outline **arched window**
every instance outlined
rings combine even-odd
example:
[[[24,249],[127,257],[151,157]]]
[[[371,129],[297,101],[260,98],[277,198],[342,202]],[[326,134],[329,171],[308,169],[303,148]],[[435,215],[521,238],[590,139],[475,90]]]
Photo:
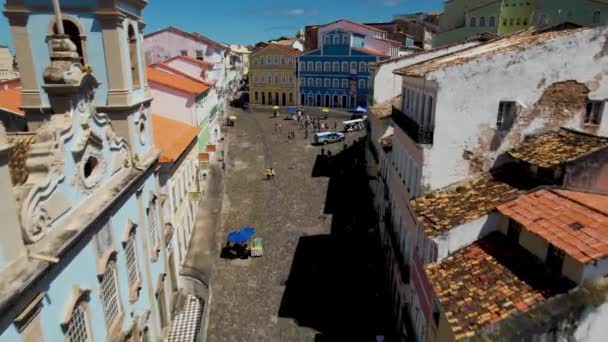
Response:
[[[141,288],[141,276],[138,263],[137,251],[136,232],[137,225],[130,221],[126,231],[128,233],[123,242],[123,246],[125,254],[129,284],[129,299],[131,302],[135,302],[139,296],[139,291]]]
[[[147,217],[148,229],[151,237],[152,251],[153,262],[158,258],[158,254],[160,250],[160,235],[157,218],[156,200],[151,201],[148,209],[147,210]]]
[[[481,27],[485,27],[486,25],[486,18],[483,16],[482,15],[479,19],[479,26]]]
[[[359,79],[359,89],[365,89],[366,87],[366,83],[365,79],[361,79],[360,81]]]
[[[314,87],[314,78],[309,78],[308,81],[308,87]]]
[[[65,341],[69,342],[92,341],[91,325],[89,308],[90,294],[90,290],[82,289],[77,286],[73,286],[72,289],[71,294],[62,318],[60,324],[65,337]]]
[[[316,84],[315,84],[317,88],[321,88],[322,86],[322,80],[321,78],[317,78],[316,80]]]
[[[80,31],[77,25],[71,20],[64,19],[63,21],[64,32],[75,45],[77,50],[77,52],[80,58],[80,63],[85,66],[86,61],[85,59],[83,41],[84,37]],[[58,34],[57,24],[53,25],[53,33]]]
[[[340,35],[337,34],[333,36],[333,45],[339,45],[340,43]]]
[[[341,70],[343,73],[347,73],[349,72],[348,69],[348,62],[342,62]]]
[[[331,72],[331,63],[329,62],[325,62],[324,65],[324,72]]]
[[[340,63],[338,62],[333,62],[333,64],[332,71],[335,72],[340,72]]]
[[[333,88],[339,88],[340,84],[340,80],[338,79],[333,79],[332,89]]]
[[[316,62],[315,65],[315,71],[318,72],[322,72],[322,62]]]
[[[357,70],[358,63],[353,61],[353,62],[350,63],[350,70],[348,71],[352,72],[356,72]]]
[[[324,45],[330,45],[331,43],[331,37],[329,35],[325,35],[324,38]]]
[[[299,64],[300,72],[306,71],[305,63],[304,62],[300,62]]]
[[[475,27],[476,25],[476,19],[475,17],[471,17],[470,20],[470,27]]]
[[[489,26],[491,27],[495,27],[495,17],[491,16],[490,18],[489,16]]]
[[[132,83],[133,89],[137,89],[141,88],[140,75],[139,69],[140,69],[138,54],[138,47],[137,36],[135,31],[132,25],[129,25],[128,31],[129,49],[130,62],[131,66]]]
[[[341,82],[341,87],[344,88],[348,88],[348,79],[342,79]]]
[[[324,87],[326,88],[330,88],[331,86],[331,79],[327,78],[325,79],[324,80]]]
[[[349,45],[349,36],[347,35],[343,35],[342,38],[342,44],[345,45]]]
[[[309,61],[308,63],[307,61],[307,71],[310,72],[314,72],[314,63]]]

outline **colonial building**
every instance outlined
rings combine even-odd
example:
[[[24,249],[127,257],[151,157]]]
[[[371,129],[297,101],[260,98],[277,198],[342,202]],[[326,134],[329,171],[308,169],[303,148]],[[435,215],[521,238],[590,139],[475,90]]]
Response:
[[[409,324],[420,341],[426,339],[428,326],[433,316],[429,308],[432,303],[432,285],[425,276],[425,265],[468,245],[489,231],[495,221],[475,221],[497,207],[499,201],[519,194],[529,188],[530,184],[507,184],[490,171],[509,163],[508,153],[527,136],[536,135],[566,127],[578,131],[572,141],[574,146],[587,135],[607,135],[608,129],[604,119],[604,101],[608,95],[596,78],[606,62],[601,53],[605,28],[586,29],[561,27],[548,30],[525,31],[413,64],[395,72],[404,78],[399,100],[391,99],[372,108],[371,135],[374,140],[368,157],[371,163],[370,175],[377,177],[372,183],[380,218],[379,227],[387,251],[388,283],[397,304],[395,312],[396,327],[403,332]],[[587,189],[605,189],[598,172],[584,176],[584,170],[597,162],[581,163],[577,182],[563,180],[568,171],[541,164],[528,168],[533,184],[555,184]],[[451,214],[463,219],[456,224],[468,228],[452,237]],[[426,228],[429,222],[447,228],[434,235]],[[559,151],[561,145],[554,141],[546,151]],[[419,213],[419,208],[434,209],[441,211]],[[511,171],[508,175],[515,181],[519,173]],[[394,94],[388,86],[389,95],[378,95],[383,99]],[[468,200],[465,195],[470,188],[471,196]],[[595,152],[595,147],[584,153]]]
[[[174,27],[170,27],[148,34],[144,38],[144,48],[147,65],[166,61],[177,56],[191,57],[191,58],[211,63],[205,79],[209,83],[215,84],[217,93],[220,114],[222,114],[229,86],[228,71],[228,60],[227,60],[229,48],[223,44],[214,41],[200,34],[186,32]]]
[[[218,128],[220,123],[216,118],[218,110],[213,91],[210,95],[210,86],[178,70],[164,64],[158,63],[146,68],[151,90],[155,100],[152,105],[152,111],[162,116],[200,128],[198,143],[198,153],[206,153],[208,145],[215,144],[216,136],[215,132]]]
[[[167,265],[164,219],[159,211],[158,152],[153,143],[149,93],[143,66],[142,37],[143,21],[140,13],[147,2],[129,1],[116,7],[113,2],[73,2],[62,12],[57,2],[28,2],[8,0],[4,12],[9,20],[23,82],[21,109],[25,112],[31,134],[7,134],[0,128],[0,185],[3,189],[2,206],[3,232],[0,263],[0,311],[2,315],[0,339],[8,341],[163,340],[171,321],[173,277]]]
[[[385,32],[374,28],[345,20],[341,20],[319,28],[319,41],[323,44],[317,49],[300,55],[299,62],[300,102],[302,105],[347,108],[353,108],[357,106],[367,106],[369,74],[368,67],[371,63],[377,62],[391,55],[398,56],[399,43],[387,41]]]
[[[297,58],[300,52],[299,51],[286,46],[275,44],[270,44],[263,48],[253,52],[250,57],[251,61],[249,81],[250,89],[250,100],[252,104],[290,106],[297,105],[298,84],[297,81]]]
[[[185,258],[195,225],[195,218],[197,213],[200,189],[197,139],[200,128],[153,113],[152,118],[155,145],[162,151],[159,160],[161,167],[159,174],[160,188],[160,193],[163,198],[161,206],[166,223],[170,227],[172,237],[167,246],[168,253],[167,257],[169,266],[179,270]],[[176,272],[172,274],[180,274]]]

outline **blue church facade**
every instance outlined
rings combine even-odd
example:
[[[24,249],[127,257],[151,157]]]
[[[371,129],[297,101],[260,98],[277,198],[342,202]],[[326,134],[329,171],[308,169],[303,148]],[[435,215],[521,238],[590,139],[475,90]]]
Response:
[[[342,29],[335,29],[324,34],[319,42],[321,46],[317,49],[304,54],[300,56],[298,65],[300,88],[300,105],[340,108],[354,108],[358,106],[367,107],[369,76],[368,68],[369,64],[388,58],[373,50],[364,47],[365,36],[359,34],[346,31]]]
[[[61,0],[67,10],[54,12],[51,0],[7,0],[4,14],[8,17],[21,71],[23,107],[31,132],[10,135],[0,128],[0,210],[3,222],[0,236],[0,341],[88,341],[165,340],[171,327],[172,310],[177,300],[176,271],[169,262],[175,238],[160,209],[158,151],[153,142],[149,89],[145,75],[141,44],[143,25],[141,14],[146,1]]]

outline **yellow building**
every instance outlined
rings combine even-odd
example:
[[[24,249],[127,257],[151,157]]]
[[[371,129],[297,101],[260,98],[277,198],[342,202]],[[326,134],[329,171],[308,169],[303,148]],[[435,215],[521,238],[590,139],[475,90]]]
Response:
[[[270,44],[265,47],[253,52],[250,57],[249,81],[250,85],[250,100],[251,104],[290,106],[297,105],[298,97],[298,80],[296,72],[297,60],[300,51],[293,49],[289,47],[275,44]]]

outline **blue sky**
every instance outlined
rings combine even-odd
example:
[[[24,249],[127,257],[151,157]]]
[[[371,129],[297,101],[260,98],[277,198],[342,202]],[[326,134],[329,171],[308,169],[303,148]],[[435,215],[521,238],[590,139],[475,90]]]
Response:
[[[150,0],[144,12],[144,19],[147,25],[146,33],[172,25],[187,31],[196,31],[215,40],[229,43],[250,44],[284,35],[294,35],[297,29],[306,25],[327,23],[342,18],[365,22],[382,21],[390,21],[393,14],[435,10],[441,10],[443,0],[307,0],[301,1],[281,0]],[[2,15],[0,19],[0,44],[12,45],[6,18]]]

